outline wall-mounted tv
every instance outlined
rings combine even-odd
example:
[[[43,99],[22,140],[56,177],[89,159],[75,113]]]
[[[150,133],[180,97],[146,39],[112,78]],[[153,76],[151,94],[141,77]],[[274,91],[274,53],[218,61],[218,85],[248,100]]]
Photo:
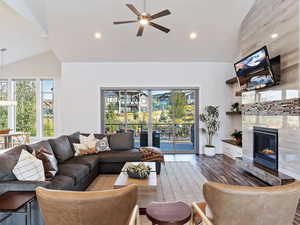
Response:
[[[265,45],[264,47],[258,50],[246,57],[234,64],[234,66],[238,79],[240,86],[243,91],[248,90],[254,90],[272,86],[278,83],[278,76],[274,75],[267,48]],[[279,59],[280,61],[280,56]]]

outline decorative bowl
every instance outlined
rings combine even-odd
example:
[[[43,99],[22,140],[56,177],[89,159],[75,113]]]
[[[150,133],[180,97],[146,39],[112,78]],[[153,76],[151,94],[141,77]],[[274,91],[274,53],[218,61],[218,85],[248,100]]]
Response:
[[[141,164],[135,165],[132,164],[127,167],[126,171],[128,175],[130,178],[139,179],[145,179],[150,175],[151,169],[150,167],[145,165],[144,163],[139,163]]]

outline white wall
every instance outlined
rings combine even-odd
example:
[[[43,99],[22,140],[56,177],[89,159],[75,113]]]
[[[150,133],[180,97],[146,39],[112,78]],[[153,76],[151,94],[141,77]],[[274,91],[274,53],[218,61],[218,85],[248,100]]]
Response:
[[[47,78],[51,77],[55,78],[59,78],[61,74],[61,64],[60,62],[54,54],[53,52],[50,51],[43,53],[11,64],[6,65],[2,74],[1,72],[0,78],[41,78],[45,77]]]
[[[61,133],[68,134],[75,131],[90,132],[100,132],[100,87],[200,87],[200,105],[201,111],[206,104],[220,105],[222,126],[216,142],[220,151],[221,151],[220,139],[228,136],[231,130],[230,122],[226,116],[225,112],[231,102],[231,95],[230,88],[225,84],[225,80],[232,77],[232,64],[226,63],[220,63],[201,62],[197,63],[62,63],[62,70],[60,98]]]

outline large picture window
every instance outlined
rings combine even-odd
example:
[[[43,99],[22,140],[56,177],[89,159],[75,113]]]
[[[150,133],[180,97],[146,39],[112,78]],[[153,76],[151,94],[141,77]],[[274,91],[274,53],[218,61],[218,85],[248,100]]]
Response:
[[[0,106],[0,129],[10,128],[15,132],[24,132],[28,133],[33,137],[38,136],[49,137],[55,135],[54,110],[54,79],[2,79],[0,82],[0,101],[12,100],[16,101],[16,106]]]
[[[16,131],[19,132],[26,132],[30,134],[30,136],[36,136],[37,132],[36,127],[36,120],[37,116],[36,109],[36,81],[34,80],[14,80],[14,97],[17,102],[15,113]]]
[[[101,91],[102,112],[101,113],[102,131],[109,134],[127,132],[132,132],[134,136],[134,141],[135,147],[139,147],[151,145],[158,147],[165,153],[194,153],[198,145],[198,139],[199,121],[197,115],[199,115],[199,99],[198,101],[199,91],[197,88],[171,88],[167,89],[161,88],[135,88],[125,89],[103,88]]]
[[[8,107],[6,106],[0,106],[0,129],[4,129],[8,128]],[[8,81],[6,80],[0,80],[0,101],[7,101],[8,99]]]

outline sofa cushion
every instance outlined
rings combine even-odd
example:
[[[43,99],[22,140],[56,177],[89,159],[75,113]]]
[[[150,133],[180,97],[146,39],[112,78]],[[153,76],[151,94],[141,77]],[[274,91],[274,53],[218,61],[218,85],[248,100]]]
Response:
[[[103,139],[101,138],[108,136],[104,134],[94,133],[93,133],[95,138],[98,139]],[[87,137],[91,134],[86,133],[79,133],[82,135]]]
[[[72,164],[64,163],[59,165],[59,175],[62,175],[71,177],[74,179],[75,185],[79,184],[81,180],[87,178],[85,177],[89,176],[89,168],[87,165],[79,164]]]
[[[120,151],[114,151],[104,152],[99,154],[99,158],[100,162],[112,163],[115,162],[130,162],[141,161],[141,155],[138,149],[130,149],[132,150]]]
[[[100,160],[99,155],[86,155],[88,156],[83,156],[73,157],[73,158],[68,160],[63,163],[66,164],[80,164],[87,165],[89,167],[90,171],[94,170],[97,167]]]
[[[50,143],[54,153],[59,162],[61,163],[73,157],[74,156],[74,152],[72,147],[67,136],[61,136],[55,139],[50,139],[49,142]]]
[[[34,190],[38,187],[48,187],[46,186],[50,184],[50,181],[41,182],[37,181],[20,181],[14,180],[16,181],[10,181],[0,182],[0,193],[3,193],[9,191],[36,191]]]
[[[28,149],[26,145],[21,145],[19,146],[14,148],[4,153],[0,154],[0,181],[11,181],[16,180],[16,178],[12,171],[19,159],[19,157],[23,149],[25,150],[29,150]],[[30,149],[29,152],[32,152]]]
[[[48,186],[47,184],[47,188],[51,189],[62,190],[72,190],[75,185],[75,182],[73,178],[68,176],[60,175],[58,175],[54,177],[54,178]]]
[[[53,179],[56,174],[58,170],[58,163],[53,152],[50,152],[43,147],[36,152],[36,157],[41,160],[42,160],[44,168],[44,171],[46,179]]]
[[[80,137],[79,139],[80,135],[80,132],[76,132],[72,134],[67,136],[69,140],[69,141],[71,144],[76,143],[80,143]]]
[[[32,144],[28,145],[27,147],[31,152],[35,151],[35,152],[39,151],[42,147],[49,152],[53,154],[54,154],[53,150],[49,142],[50,141],[45,140],[47,141],[42,141]]]
[[[134,148],[134,140],[132,131],[127,133],[120,133],[114,134],[109,136],[109,144],[111,149],[114,150],[120,150],[118,151],[125,150],[129,150]]]

